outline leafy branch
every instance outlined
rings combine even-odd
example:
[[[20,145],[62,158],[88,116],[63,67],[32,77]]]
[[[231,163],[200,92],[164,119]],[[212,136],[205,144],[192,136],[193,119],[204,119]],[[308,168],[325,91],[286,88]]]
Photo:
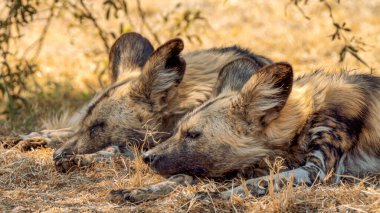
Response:
[[[11,123],[13,123],[15,116],[20,108],[29,106],[29,102],[20,94],[25,90],[27,90],[27,79],[37,72],[37,65],[25,59],[16,57],[16,52],[11,48],[11,44],[23,36],[21,33],[21,28],[26,26],[33,21],[37,11],[36,7],[40,2],[37,0],[15,0],[11,1],[6,1],[1,9],[7,16],[0,20],[0,98],[4,100],[4,105],[0,110],[0,114],[6,114],[9,116]]]
[[[364,52],[367,45],[361,38],[354,35],[351,28],[347,26],[346,22],[340,22],[335,19],[334,14],[333,8],[331,4],[328,0],[319,0],[319,4],[320,2],[328,12],[331,23],[335,31],[330,35],[331,41],[336,41],[342,43],[339,52],[339,62],[343,62],[346,58],[347,54],[351,55],[357,60],[366,66],[369,67],[366,61],[360,56],[360,52]],[[305,10],[304,12],[303,7],[309,3],[309,0],[290,0],[287,6],[294,5],[307,20],[310,20],[310,17],[306,15]],[[336,4],[341,4],[340,0],[335,0]]]
[[[201,28],[206,26],[211,27],[206,18],[205,18],[200,10],[188,10],[190,9],[181,10],[182,4],[178,2],[175,7],[165,14],[160,17],[162,17],[163,25],[171,29],[171,37],[177,37],[179,36],[184,37],[191,43],[193,43],[195,39],[198,43],[202,43],[201,39],[197,33],[193,33],[194,28],[200,27]]]

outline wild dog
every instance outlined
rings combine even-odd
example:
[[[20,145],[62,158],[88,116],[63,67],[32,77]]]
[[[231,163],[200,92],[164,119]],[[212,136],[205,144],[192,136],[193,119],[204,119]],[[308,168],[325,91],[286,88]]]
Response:
[[[167,42],[155,50],[147,39],[136,33],[127,33],[120,37],[113,46],[110,55],[110,63],[112,79],[115,83],[92,99],[90,103],[82,109],[76,127],[75,132],[59,149],[55,151],[53,157],[57,168],[62,171],[66,171],[71,165],[82,158],[81,154],[89,154],[90,158],[100,158],[104,153],[108,156],[118,152],[127,152],[126,146],[136,146],[146,148],[151,147],[155,141],[162,141],[169,137],[177,121],[187,113],[210,98],[218,75],[224,65],[238,58],[245,57],[251,58],[259,68],[272,62],[268,59],[235,46],[231,47],[210,49],[181,55],[184,45],[182,39],[174,39]],[[146,128],[142,128],[145,124],[156,131],[151,137],[146,138]],[[109,147],[108,152],[97,152]]]
[[[337,74],[326,73],[320,70],[293,80],[292,66],[287,63],[276,63],[264,67],[255,73],[247,82],[240,91],[224,90],[216,97],[208,101],[185,116],[180,122],[172,136],[165,142],[144,153],[144,160],[159,174],[167,176],[181,174],[182,179],[194,176],[219,177],[236,170],[242,172],[248,169],[266,169],[263,159],[283,158],[288,169],[273,177],[265,176],[247,180],[245,186],[240,186],[224,192],[215,194],[228,200],[234,193],[240,196],[257,196],[266,194],[271,180],[276,192],[288,183],[312,185],[313,183],[325,181],[338,182],[342,175],[361,177],[369,173],[380,172],[380,78],[371,75],[342,72]],[[115,201],[126,200],[137,202],[142,200],[144,191],[133,189],[113,191],[110,196]],[[145,188],[154,188],[154,184]],[[180,180],[177,184],[185,184]],[[170,188],[174,188],[172,183]]]

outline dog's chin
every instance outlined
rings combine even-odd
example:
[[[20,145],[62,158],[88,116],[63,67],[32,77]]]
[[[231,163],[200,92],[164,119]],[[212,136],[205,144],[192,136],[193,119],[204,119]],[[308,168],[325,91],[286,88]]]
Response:
[[[199,167],[193,168],[183,168],[176,170],[166,170],[163,168],[159,168],[151,167],[154,172],[166,178],[175,175],[180,174],[184,174],[192,176],[203,177],[208,177],[209,174],[207,169]]]
[[[168,178],[174,175],[179,174],[183,174],[185,173],[177,172],[170,172],[159,170],[155,170],[157,169],[152,168],[153,172],[165,178]]]
[[[186,172],[185,174],[188,173],[189,175],[201,177],[207,177],[209,174],[207,169],[200,167],[195,167],[197,168],[193,168]]]

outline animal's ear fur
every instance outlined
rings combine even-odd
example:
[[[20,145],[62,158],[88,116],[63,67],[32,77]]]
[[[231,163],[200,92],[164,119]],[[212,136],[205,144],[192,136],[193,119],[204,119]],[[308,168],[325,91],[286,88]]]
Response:
[[[184,75],[186,67],[186,63],[180,54],[184,47],[184,42],[180,39],[172,39],[161,46],[155,51],[152,54],[144,65],[142,73],[140,77],[134,86],[134,94],[145,99],[146,102],[153,103],[158,111],[165,107],[170,99],[176,94],[177,88],[181,81]]]
[[[218,77],[217,81],[213,90],[213,95],[216,96],[220,94],[225,92],[236,91],[240,91],[244,85],[256,71],[260,69],[260,67],[254,60],[247,58],[239,58],[225,65],[221,70]]]
[[[112,46],[109,55],[109,68],[111,76],[112,82],[115,82],[120,79],[123,74],[129,71],[136,70],[136,68],[142,68],[152,53],[154,49],[151,43],[145,38],[139,34],[131,32],[132,33],[126,33],[120,36],[115,42]]]
[[[293,80],[293,73],[292,66],[285,62],[281,62],[265,66],[255,73],[248,81],[237,96],[232,105],[232,110],[238,115],[250,122],[257,121],[264,127],[268,125],[273,120],[278,117],[279,113],[284,106],[288,98],[292,88]]]

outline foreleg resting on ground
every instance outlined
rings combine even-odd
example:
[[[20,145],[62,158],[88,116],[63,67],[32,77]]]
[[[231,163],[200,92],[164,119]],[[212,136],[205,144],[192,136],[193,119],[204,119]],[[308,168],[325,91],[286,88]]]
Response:
[[[228,199],[234,194],[243,197],[251,195],[256,196],[265,195],[268,191],[271,179],[273,182],[273,188],[275,192],[278,191],[290,181],[295,185],[299,185],[303,184],[310,185],[314,183],[324,181],[330,172],[335,171],[336,174],[334,182],[339,182],[339,175],[343,173],[345,169],[343,162],[345,158],[345,154],[352,148],[352,140],[355,140],[355,135],[350,134],[349,127],[346,123],[340,121],[332,115],[315,113],[317,114],[313,117],[312,126],[309,131],[310,140],[308,144],[308,153],[307,160],[304,166],[288,171],[279,173],[272,178],[268,176],[247,180],[246,184],[221,193],[213,193],[211,194],[221,198]],[[207,195],[203,191],[200,195]]]
[[[145,201],[154,200],[169,194],[178,186],[184,186],[189,185],[193,183],[193,178],[190,176],[182,174],[178,174],[171,177],[165,181],[158,183],[138,188],[134,188],[123,190],[125,189],[111,191],[109,195],[108,194],[108,199],[112,202],[121,204],[126,202],[135,203],[140,203]]]
[[[64,129],[50,130],[45,130],[38,132],[33,132],[29,134],[20,135],[14,136],[6,136],[0,137],[0,142],[4,148],[10,148],[14,147],[19,149],[23,151],[27,151],[33,149],[41,147],[47,147],[56,148],[71,136],[74,134],[74,131],[69,128]]]
[[[65,141],[69,138],[74,135],[75,131],[70,128],[62,128],[64,129],[48,130],[44,130],[37,132],[33,132],[28,134],[22,135],[19,136],[25,144],[30,143],[34,141],[39,140],[41,145],[44,143],[44,145],[52,148],[56,148],[58,147]]]

